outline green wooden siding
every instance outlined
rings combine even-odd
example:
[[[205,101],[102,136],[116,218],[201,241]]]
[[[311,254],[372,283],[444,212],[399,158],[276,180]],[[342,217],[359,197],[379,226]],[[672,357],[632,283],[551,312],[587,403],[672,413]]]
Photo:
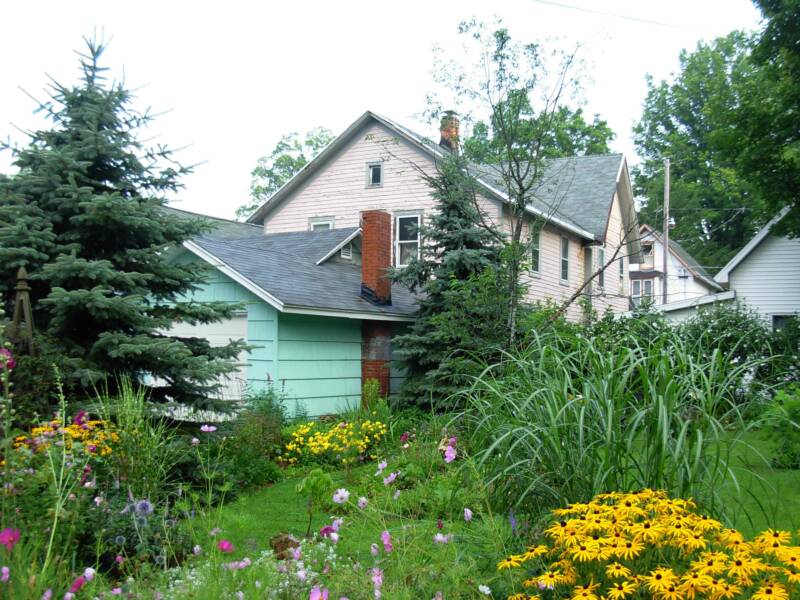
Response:
[[[302,315],[280,314],[278,332],[278,356],[279,364],[278,377],[281,387],[290,400],[290,408],[299,404],[312,416],[337,412],[359,403],[361,394],[361,324],[360,320]]]

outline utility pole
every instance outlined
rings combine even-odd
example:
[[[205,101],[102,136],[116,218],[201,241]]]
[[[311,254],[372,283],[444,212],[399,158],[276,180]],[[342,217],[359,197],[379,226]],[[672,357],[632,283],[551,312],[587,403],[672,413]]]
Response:
[[[670,183],[670,161],[667,157],[664,161],[664,194],[663,217],[663,255],[662,304],[668,303],[668,268],[669,246],[669,232],[670,220],[669,205]]]

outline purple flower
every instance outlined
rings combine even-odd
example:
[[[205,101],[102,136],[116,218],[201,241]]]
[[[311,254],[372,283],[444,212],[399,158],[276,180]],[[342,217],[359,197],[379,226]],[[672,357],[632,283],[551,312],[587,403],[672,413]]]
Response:
[[[293,560],[298,561],[299,561],[301,557],[302,551],[300,547],[294,547],[296,548],[292,548],[292,556]]]
[[[359,509],[365,509],[368,503],[368,499],[365,497],[359,497],[358,502],[357,504]]]
[[[473,516],[473,512],[468,508],[464,508],[464,512],[463,515],[465,522],[469,522],[472,520]]]
[[[383,483],[386,487],[387,486],[394,482],[399,474],[399,470],[398,472],[391,472],[388,476],[383,479]]]
[[[384,547],[385,552],[388,553],[392,552],[393,546],[391,540],[391,536],[387,529],[381,533],[380,537]]]
[[[328,600],[329,596],[329,591],[327,588],[321,589],[317,586],[316,586],[310,590],[309,600]]]
[[[110,592],[111,595],[121,595],[122,593],[122,589],[118,587],[116,588],[112,588]]]
[[[336,532],[332,532],[329,537],[333,544],[339,543],[338,542],[339,538],[339,534]]]
[[[371,578],[374,586],[377,590],[382,586],[383,580],[383,572],[380,568],[374,567],[376,568],[371,569]]]
[[[407,442],[410,436],[410,432],[406,431],[400,436],[400,442],[403,443]]]
[[[457,438],[454,436],[452,437],[450,437],[448,441],[448,446],[455,448],[457,442]]]
[[[5,368],[9,370],[14,369],[16,365],[16,363],[10,350],[4,348],[0,348],[0,368]]]
[[[457,453],[456,449],[452,445],[448,445],[445,450],[444,455],[444,461],[447,463],[451,463],[456,459]]]
[[[48,588],[43,594],[41,598],[41,600],[51,600],[53,594],[52,589]],[[112,592],[113,594],[113,589]],[[121,594],[121,589],[120,592]]]
[[[376,471],[375,476],[377,476],[381,475],[383,471],[387,468],[388,464],[384,459],[383,461],[379,462],[378,466],[378,470]]]
[[[206,433],[211,433],[217,430],[217,427],[212,425],[205,424],[200,427],[200,431]]]
[[[196,556],[200,555],[202,551],[201,546],[199,545],[195,545],[192,550],[192,553]]]
[[[517,524],[518,526],[517,520],[514,514],[513,509],[509,511],[509,521],[512,531],[513,534],[516,534],[517,530]]]
[[[8,566],[3,566],[1,567],[0,568],[0,582],[1,582],[5,583],[9,581],[10,575],[10,570]]]
[[[341,518],[337,518],[333,520],[332,527],[334,532],[338,532],[343,523],[343,519]]]
[[[446,535],[441,533],[436,533],[433,539],[434,543],[441,544],[446,544],[450,542],[452,535],[450,534]]]
[[[333,495],[333,502],[340,505],[345,503],[349,500],[350,492],[344,488],[338,488]]]
[[[19,542],[20,538],[20,529],[4,528],[0,533],[0,545],[5,545],[8,551],[12,551],[15,545]]]
[[[88,413],[84,410],[80,410],[73,418],[72,423],[76,425],[83,426],[86,422],[88,417]]]
[[[321,528],[319,533],[321,537],[329,537],[332,535],[331,534],[335,533],[335,530],[332,525],[326,525]]]
[[[147,500],[141,500],[135,503],[134,510],[139,515],[146,516],[151,514],[154,509],[152,504]]]

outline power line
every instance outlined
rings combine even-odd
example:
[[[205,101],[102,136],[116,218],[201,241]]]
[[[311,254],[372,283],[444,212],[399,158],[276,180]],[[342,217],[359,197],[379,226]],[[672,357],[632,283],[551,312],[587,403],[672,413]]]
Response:
[[[690,27],[641,18],[622,14],[609,12],[561,3],[550,0],[532,0],[535,2],[542,4],[575,10],[583,12],[612,17],[653,25],[675,29],[679,29],[702,33],[706,32]]]

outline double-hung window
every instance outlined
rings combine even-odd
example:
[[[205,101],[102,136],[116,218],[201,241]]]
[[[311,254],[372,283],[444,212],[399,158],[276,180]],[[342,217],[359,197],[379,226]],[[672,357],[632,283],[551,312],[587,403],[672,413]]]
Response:
[[[380,187],[383,183],[383,179],[382,162],[376,162],[374,163],[368,163],[367,168],[367,187]]]
[[[540,274],[540,248],[541,230],[534,227],[531,237],[531,273]]]
[[[409,216],[398,216],[396,219],[395,236],[395,262],[396,266],[404,266],[410,263],[412,259],[419,257],[420,243],[420,215],[413,215]]]
[[[604,289],[605,285],[605,252],[604,248],[598,248],[598,267],[599,271],[598,278],[598,284],[599,288]]]
[[[624,294],[624,287],[625,269],[624,256],[618,259],[619,267],[619,286],[620,294]]]
[[[560,277],[563,284],[569,281],[569,264],[570,260],[569,257],[570,245],[568,237],[561,237]]]
[[[634,305],[639,306],[642,301],[651,302],[653,295],[653,279],[645,279],[643,280],[632,280],[632,297]]]

